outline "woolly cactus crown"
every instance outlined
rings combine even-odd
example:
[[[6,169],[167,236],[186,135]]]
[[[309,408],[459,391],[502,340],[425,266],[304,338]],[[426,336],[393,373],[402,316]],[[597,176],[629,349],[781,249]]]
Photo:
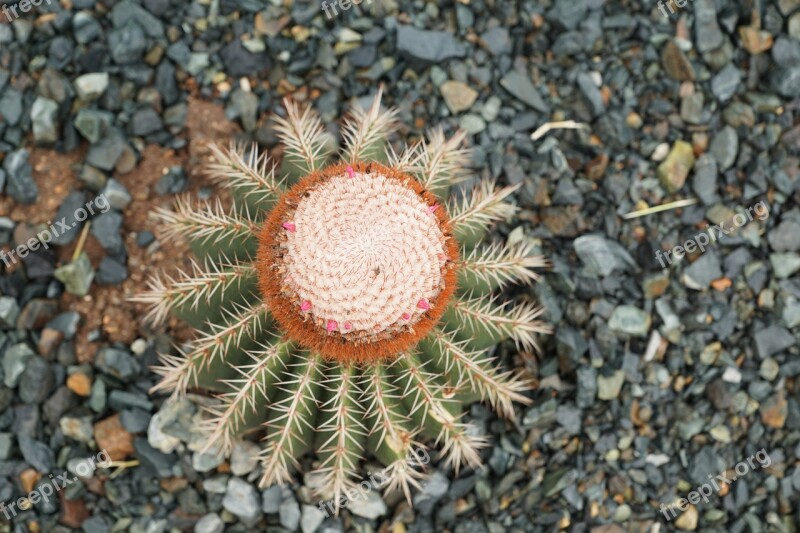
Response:
[[[329,138],[318,117],[308,108],[303,111],[286,101],[287,118],[277,118],[277,131],[284,148],[280,171],[267,156],[235,147],[225,151],[213,147],[217,162],[209,169],[216,182],[231,189],[235,204],[227,211],[220,202],[195,208],[188,200],[178,200],[176,212],[160,211],[167,237],[186,237],[203,263],[193,262],[191,272],[151,279],[149,291],[135,298],[151,305],[150,317],[159,323],[172,313],[196,326],[199,334],[187,352],[163,356],[164,365],[155,369],[164,377],[156,389],[182,394],[191,389],[215,392],[218,400],[206,422],[207,450],[230,451],[235,439],[252,432],[263,434],[262,486],[290,481],[304,453],[317,449],[316,489],[339,505],[339,496],[354,484],[360,463],[369,453],[387,466],[388,490],[401,489],[407,495],[424,475],[408,458],[420,435],[435,439],[450,466],[478,466],[485,439],[460,416],[471,401],[485,400],[504,416],[513,417],[513,401],[530,403],[522,393],[532,386],[520,373],[500,371],[486,353],[488,348],[509,337],[524,349],[534,348],[537,335],[549,331],[538,319],[541,310],[530,302],[500,303],[493,292],[511,282],[531,283],[543,262],[529,246],[477,245],[494,222],[512,217],[516,208],[506,201],[515,187],[498,188],[484,181],[463,201],[446,203],[451,185],[461,180],[467,153],[459,147],[464,134],[447,139],[439,129],[398,155],[386,143],[394,127],[394,111],[381,111],[379,93],[368,110],[355,109],[343,127],[342,161],[330,163]]]
[[[343,363],[369,361],[393,356],[412,346],[430,330],[440,318],[455,287],[455,267],[458,251],[445,210],[440,210],[435,196],[428,192],[412,177],[377,163],[352,162],[330,166],[305,178],[291,189],[271,213],[261,234],[257,265],[262,292],[273,315],[289,336],[305,347]]]

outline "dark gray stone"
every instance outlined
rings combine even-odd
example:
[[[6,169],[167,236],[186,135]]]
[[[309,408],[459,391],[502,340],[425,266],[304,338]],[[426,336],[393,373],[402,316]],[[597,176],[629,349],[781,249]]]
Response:
[[[796,251],[800,250],[800,222],[793,220],[784,220],[782,223],[772,229],[768,234],[768,241],[772,249],[777,252],[783,252]]]
[[[694,172],[692,184],[692,189],[695,193],[705,205],[713,205],[719,201],[719,196],[717,192],[718,180],[718,168],[716,159],[711,154],[705,153],[700,156],[696,161],[694,167]]]
[[[776,325],[771,325],[755,333],[754,338],[756,350],[760,358],[764,359],[780,352],[795,345],[796,341],[795,337],[784,327]]]
[[[63,221],[67,228],[66,232],[60,224],[56,224],[55,228],[58,234],[53,236],[52,242],[57,245],[62,246],[66,245],[72,242],[80,232],[83,222],[77,220],[75,216],[79,209],[84,208],[85,202],[85,193],[78,191],[73,191],[66,197],[57,211],[55,221]]]
[[[155,241],[155,236],[152,232],[148,231],[144,231],[137,233],[136,245],[143,248],[148,246]]]
[[[59,314],[47,323],[46,327],[61,332],[64,336],[64,340],[70,340],[74,338],[81,320],[81,314],[75,311],[67,311]]]
[[[181,67],[185,67],[188,63],[191,56],[191,51],[188,45],[182,41],[178,41],[168,46],[166,53],[167,57]]]
[[[120,413],[120,420],[124,428],[130,433],[143,433],[147,430],[151,417],[150,413],[144,410],[137,408],[130,409],[123,409]],[[118,391],[112,391],[112,393]]]
[[[130,194],[123,184],[111,177],[107,182],[101,193],[108,200],[108,204],[113,208],[120,211],[125,209],[130,203],[132,199]]]
[[[800,97],[800,65],[790,67],[777,69],[771,75],[771,80],[772,88],[778,93],[787,98],[796,98]]]
[[[18,435],[17,439],[19,447],[25,461],[39,472],[43,474],[49,473],[56,466],[54,454],[50,447],[43,443],[33,439],[26,435]]]
[[[495,56],[511,53],[512,49],[510,36],[507,28],[501,26],[497,26],[488,30],[481,35],[481,39],[484,46]]]
[[[23,113],[24,109],[22,97],[22,94],[13,88],[8,88],[0,92],[0,115],[2,115],[4,122],[12,126],[17,125]]]
[[[453,34],[442,31],[422,30],[406,25],[397,25],[397,45],[398,51],[414,59],[434,63],[453,58],[464,57],[467,51],[465,46],[457,40]]]
[[[599,88],[588,74],[584,73],[579,73],[576,80],[579,88],[589,104],[593,115],[595,117],[605,112],[605,105]]]
[[[102,33],[102,28],[91,12],[85,11],[80,11],[73,16],[72,23],[73,35],[76,41],[81,44],[86,44],[98,38]]]
[[[176,458],[175,454],[166,454],[155,449],[147,443],[147,439],[140,437],[134,438],[134,448],[137,456],[144,466],[149,467],[160,478],[165,478],[173,476],[172,467],[176,462]]]
[[[577,369],[577,406],[583,408],[592,406],[596,400],[597,390],[597,370],[591,367],[581,367]]]
[[[51,40],[48,49],[48,65],[55,69],[64,69],[71,62],[74,49],[74,45],[71,40],[64,36],[57,36]]]
[[[21,149],[9,153],[5,158],[4,163],[4,167],[7,177],[6,193],[12,197],[15,201],[21,204],[31,204],[36,201],[38,194],[38,188],[33,179],[32,173],[32,169],[29,163],[29,155],[27,149]]]
[[[59,139],[58,122],[58,104],[54,101],[40,96],[34,102],[31,109],[31,119],[34,139],[37,144],[46,145],[52,145]]]
[[[603,276],[607,276],[615,271],[625,271],[635,268],[635,262],[628,252],[618,243],[610,240],[600,235],[584,235],[575,239],[574,244],[576,253],[583,263],[592,271]]]
[[[695,26],[695,38],[697,50],[701,53],[709,52],[723,45],[724,39],[724,35],[721,30],[717,21],[717,13],[714,0],[697,0],[694,2]]]
[[[716,253],[713,251],[709,250],[685,269],[680,279],[686,287],[696,290],[703,290],[709,287],[711,282],[722,277],[722,272],[720,263]]]
[[[28,363],[35,354],[31,348],[25,343],[18,343],[6,349],[2,361],[2,367],[4,375],[4,383],[7,387],[14,388],[18,385]]]
[[[121,283],[128,278],[128,272],[126,266],[111,257],[104,257],[99,266],[96,279],[99,284],[108,285],[116,285]]]
[[[714,137],[710,145],[710,152],[718,163],[720,172],[724,172],[734,165],[739,149],[739,139],[735,129],[730,126],[724,126]]]
[[[19,384],[19,391],[20,399],[26,403],[39,404],[46,400],[50,395],[54,382],[54,375],[50,364],[44,358],[37,356],[33,356],[28,362]]]
[[[104,373],[108,374],[124,381],[129,381],[137,376],[141,369],[140,365],[130,353],[124,350],[107,347],[99,350],[95,359],[94,365]]]
[[[91,146],[86,158],[86,162],[93,167],[104,170],[109,171],[113,170],[120,157],[127,148],[127,142],[123,135],[117,130],[112,128],[102,137],[98,143]]]
[[[711,85],[712,92],[720,102],[726,102],[735,94],[740,84],[742,75],[738,68],[735,67],[733,63],[730,63],[712,78]]]
[[[112,114],[104,111],[89,109],[81,109],[78,113],[74,121],[75,127],[81,135],[93,144],[98,143],[104,135],[107,129],[113,122],[114,118]]]
[[[513,96],[534,109],[542,113],[549,113],[549,107],[544,101],[542,97],[528,76],[516,71],[511,71],[500,80],[500,85]]]
[[[558,424],[565,428],[570,435],[577,435],[580,433],[582,425],[582,410],[569,405],[560,405],[557,410],[557,418]]]
[[[167,106],[171,106],[179,100],[181,94],[176,82],[175,73],[175,68],[169,61],[162,61],[156,69],[155,86],[162,98],[163,103]]]
[[[144,30],[138,24],[131,22],[122,27],[111,30],[108,34],[108,43],[112,59],[119,65],[127,65],[136,62],[140,60],[147,46],[147,42]]]
[[[237,477],[232,477],[228,482],[226,493],[223,499],[222,504],[226,510],[234,515],[247,525],[253,525],[258,522],[262,512],[261,505],[260,496],[253,485]]]
[[[244,48],[240,39],[234,39],[229,44],[224,47],[220,53],[220,57],[227,73],[232,77],[251,76],[256,76],[270,68],[270,61],[268,56],[265,52],[257,53],[253,53]]]
[[[163,129],[163,122],[157,112],[151,107],[147,106],[139,109],[133,114],[130,125],[131,134],[135,136],[145,136]]]
[[[187,184],[187,177],[182,167],[178,166],[174,166],[169,169],[169,171],[161,177],[155,188],[156,193],[160,195],[169,194],[176,194],[182,192],[185,188]]]
[[[233,91],[231,95],[230,102],[241,121],[243,126],[246,131],[251,131],[255,130],[257,126],[258,110],[258,97],[253,93],[249,91],[245,91],[239,88]]]
[[[108,396],[108,406],[115,411],[121,411],[125,409],[136,408],[147,411],[151,411],[154,405],[149,401],[144,393],[137,393],[118,390],[112,390]]]
[[[553,7],[547,14],[547,19],[551,22],[564,28],[570,30],[574,30],[578,28],[581,23],[585,20],[587,12],[587,2],[583,0],[556,0]]]
[[[109,211],[99,215],[94,218],[91,228],[91,233],[108,253],[114,255],[120,254],[124,249],[124,243],[120,233],[122,226],[123,219],[120,213],[113,211]]]
[[[8,296],[0,296],[0,327],[7,328],[14,328],[20,311],[19,306],[15,298]]]
[[[709,475],[713,476],[717,476],[720,472],[724,472],[728,466],[727,462],[716,453],[712,446],[704,446],[697,455],[693,458],[692,467],[689,473],[689,477],[694,483],[701,484],[709,483]]]
[[[111,19],[115,28],[120,28],[126,25],[130,21],[134,21],[146,32],[149,37],[159,38],[164,36],[164,27],[162,22],[157,17],[150,13],[139,5],[129,0],[125,0],[115,5],[111,12]]]

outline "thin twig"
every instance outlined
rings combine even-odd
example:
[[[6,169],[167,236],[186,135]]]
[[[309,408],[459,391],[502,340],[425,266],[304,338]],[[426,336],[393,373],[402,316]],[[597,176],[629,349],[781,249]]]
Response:
[[[82,251],[86,241],[89,231],[91,225],[91,221],[88,221],[85,225],[80,235],[79,240],[73,253],[72,257],[71,262],[75,262],[79,256]]]
[[[531,140],[536,141],[538,140],[552,130],[557,129],[587,129],[590,127],[586,124],[577,122],[572,120],[565,121],[549,122],[539,127],[531,136]]]
[[[101,463],[98,465],[104,468],[115,468],[115,470],[110,474],[109,479],[114,479],[120,475],[124,471],[129,468],[139,466],[140,462],[137,460],[132,460],[128,461],[112,461]]]
[[[692,205],[697,203],[697,198],[690,198],[688,199],[680,200],[632,212],[623,215],[622,218],[626,220],[669,210]]]

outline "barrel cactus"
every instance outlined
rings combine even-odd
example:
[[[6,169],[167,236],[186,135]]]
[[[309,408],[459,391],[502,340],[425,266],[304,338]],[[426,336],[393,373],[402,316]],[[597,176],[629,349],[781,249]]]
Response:
[[[342,125],[343,149],[335,162],[329,134],[316,114],[286,101],[286,118],[277,118],[276,131],[283,148],[280,166],[254,148],[212,148],[215,160],[208,173],[231,192],[231,206],[219,202],[197,206],[179,199],[175,211],[160,211],[167,237],[187,238],[196,257],[189,272],[154,276],[137,300],[150,305],[149,318],[161,323],[171,313],[195,326],[198,334],[188,350],[163,357],[163,364],[155,369],[162,377],[155,390],[181,395],[190,390],[212,392],[216,399],[207,420],[207,449],[228,452],[237,438],[250,434],[263,438],[261,486],[290,482],[302,456],[315,449],[318,490],[336,501],[359,480],[359,463],[370,455],[387,466],[388,488],[409,494],[425,475],[408,457],[427,438],[439,445],[446,462],[454,468],[479,465],[486,438],[461,416],[472,401],[485,401],[504,417],[514,417],[513,402],[530,403],[523,393],[533,386],[522,372],[503,371],[488,354],[490,347],[510,338],[522,349],[535,349],[538,335],[549,330],[539,319],[542,310],[527,299],[515,302],[501,301],[497,293],[509,283],[532,283],[544,261],[527,245],[482,244],[492,223],[512,217],[517,209],[507,200],[517,187],[498,187],[486,180],[460,200],[447,202],[452,185],[464,179],[467,156],[461,132],[448,140],[440,129],[398,154],[386,142],[396,125],[396,112],[382,109],[380,91],[368,109],[355,108]]]

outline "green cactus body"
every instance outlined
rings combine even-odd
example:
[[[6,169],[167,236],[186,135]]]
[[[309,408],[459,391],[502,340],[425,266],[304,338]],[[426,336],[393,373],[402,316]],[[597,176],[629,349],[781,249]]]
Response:
[[[526,301],[500,301],[495,293],[512,283],[532,283],[544,263],[529,245],[511,246],[484,243],[493,223],[512,218],[517,208],[508,201],[515,189],[483,181],[461,200],[447,202],[452,185],[462,180],[468,153],[460,148],[464,133],[448,139],[438,130],[398,155],[389,147],[388,138],[395,128],[395,112],[380,109],[380,93],[368,110],[356,109],[344,124],[341,162],[332,164],[331,138],[314,112],[286,102],[287,117],[278,119],[276,129],[284,148],[280,166],[254,148],[213,149],[216,161],[209,170],[215,182],[232,190],[233,205],[226,209],[220,203],[197,206],[182,198],[174,211],[161,211],[166,237],[187,239],[197,258],[189,271],[151,279],[149,290],[135,298],[151,306],[150,319],[160,323],[172,314],[196,327],[198,337],[179,355],[166,355],[156,371],[164,377],[155,389],[181,395],[189,391],[207,391],[217,397],[203,426],[208,437],[206,449],[228,453],[236,440],[251,435],[262,440],[261,485],[291,482],[304,455],[314,452],[319,494],[337,503],[360,479],[360,464],[370,456],[387,466],[385,490],[402,490],[408,499],[426,473],[417,458],[427,442],[438,446],[446,462],[455,468],[479,466],[486,439],[463,415],[473,401],[485,401],[507,419],[514,416],[514,402],[527,403],[531,381],[520,371],[503,371],[488,353],[494,345],[510,339],[521,349],[535,349],[538,335],[550,331],[539,319],[541,309]]]

